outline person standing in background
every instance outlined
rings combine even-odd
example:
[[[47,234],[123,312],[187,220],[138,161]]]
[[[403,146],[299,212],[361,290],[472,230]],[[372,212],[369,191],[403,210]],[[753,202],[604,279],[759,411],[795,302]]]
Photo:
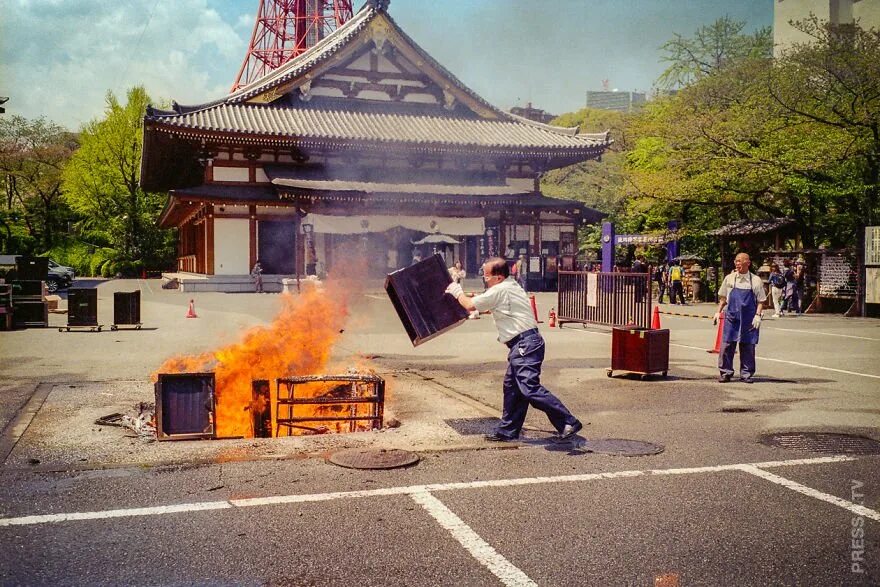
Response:
[[[663,298],[668,288],[668,268],[665,262],[656,267],[653,276],[653,280],[657,283],[658,289],[658,303],[663,303]]]
[[[775,313],[773,317],[778,318],[783,317],[783,311],[782,306],[784,297],[785,285],[785,279],[777,263],[773,263],[771,267],[771,272],[768,279],[770,286],[770,291]]]
[[[685,306],[683,283],[684,271],[678,260],[673,260],[668,273],[670,289],[670,302],[675,305],[677,296],[681,304]]]
[[[783,273],[785,284],[783,296],[783,303],[782,305],[784,310],[797,312],[798,306],[795,272],[791,265],[791,260],[785,260],[784,265],[785,269]]]
[[[796,314],[799,315],[805,310],[804,305],[805,283],[806,274],[805,273],[805,262],[800,259],[796,262],[794,275],[795,281],[795,296],[797,301]]]
[[[524,291],[528,292],[527,285],[528,262],[525,254],[520,255],[516,263],[516,279],[517,281]]]
[[[457,260],[452,267],[451,266],[448,270],[453,281],[455,283],[461,284],[467,273],[463,270],[462,265],[460,260]]]
[[[255,291],[257,293],[263,293],[263,285],[262,274],[263,270],[261,264],[259,260],[257,260],[254,265],[251,271],[251,275],[254,281]]]

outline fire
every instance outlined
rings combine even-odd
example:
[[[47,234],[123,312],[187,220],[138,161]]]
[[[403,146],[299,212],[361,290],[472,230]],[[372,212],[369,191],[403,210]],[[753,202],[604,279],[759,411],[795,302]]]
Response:
[[[280,299],[281,310],[271,324],[251,328],[243,334],[240,341],[200,355],[169,358],[152,377],[156,380],[159,373],[200,372],[215,372],[216,409],[215,422],[217,437],[253,437],[252,407],[253,400],[252,381],[270,379],[274,398],[274,380],[281,376],[318,375],[327,365],[333,346],[340,336],[347,317],[350,297],[354,293],[353,282],[329,279],[322,288],[309,285],[299,294],[281,294]],[[310,408],[317,414],[323,406],[301,406],[306,410]]]

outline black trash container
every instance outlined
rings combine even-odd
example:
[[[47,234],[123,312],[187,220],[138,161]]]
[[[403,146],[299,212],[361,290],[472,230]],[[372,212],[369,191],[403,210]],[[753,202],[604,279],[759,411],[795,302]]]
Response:
[[[141,293],[139,289],[131,292],[114,292],[114,320],[111,329],[116,330],[118,326],[125,325],[134,326],[138,329],[141,327],[140,302]]]
[[[424,260],[389,274],[386,279],[385,289],[413,345],[417,346],[447,331],[464,322],[468,316],[468,312],[455,300],[450,296],[445,294],[445,289],[452,281],[448,271],[440,255],[434,255]]]
[[[68,327],[98,327],[97,310],[97,289],[72,288],[68,290]]]

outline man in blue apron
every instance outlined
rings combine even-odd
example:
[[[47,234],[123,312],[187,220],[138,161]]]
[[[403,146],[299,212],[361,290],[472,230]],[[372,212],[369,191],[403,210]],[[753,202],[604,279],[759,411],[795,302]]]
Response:
[[[750,259],[746,253],[739,253],[735,259],[735,271],[725,277],[718,292],[719,304],[712,324],[716,324],[721,316],[721,312],[725,310],[721,349],[719,355],[719,382],[724,383],[730,381],[734,373],[733,359],[738,342],[740,349],[740,380],[750,384],[756,368],[755,361],[755,347],[758,342],[763,306],[767,298],[762,280],[749,271]]]

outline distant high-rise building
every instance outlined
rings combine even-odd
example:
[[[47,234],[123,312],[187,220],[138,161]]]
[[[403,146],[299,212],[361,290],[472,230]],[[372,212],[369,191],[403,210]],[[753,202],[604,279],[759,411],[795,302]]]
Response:
[[[794,27],[791,23],[804,20],[814,15],[822,22],[829,22],[833,24],[851,24],[857,22],[863,29],[880,28],[880,0],[775,0],[773,32],[774,42],[774,56],[779,57],[784,50],[798,43],[807,43],[811,41],[811,37]]]
[[[547,112],[542,109],[534,108],[529,101],[525,107],[514,107],[510,109],[510,113],[530,120],[542,123],[547,124],[557,116]]]
[[[637,110],[646,103],[646,94],[637,92],[603,91],[586,91],[586,107],[591,108],[624,112],[631,112]]]

